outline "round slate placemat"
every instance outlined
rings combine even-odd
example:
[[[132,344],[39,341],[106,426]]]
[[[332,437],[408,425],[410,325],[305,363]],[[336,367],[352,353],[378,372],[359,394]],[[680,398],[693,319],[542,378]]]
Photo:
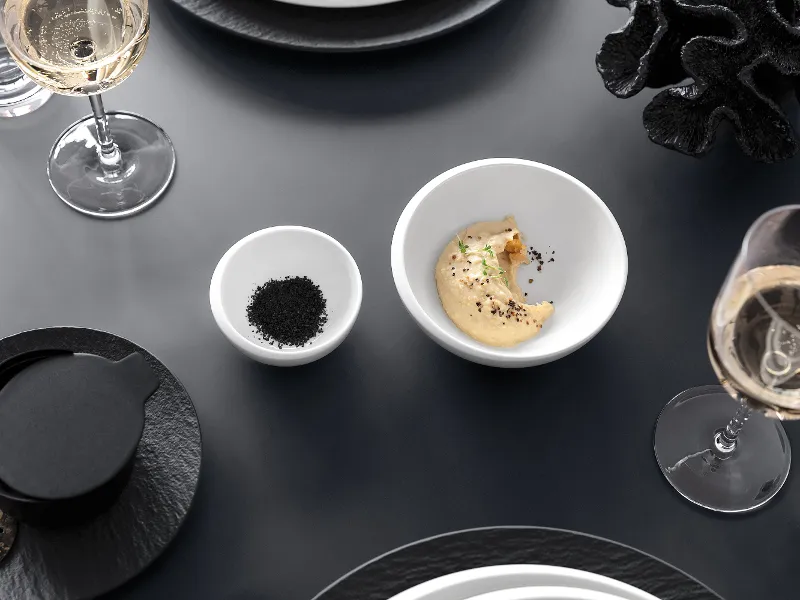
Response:
[[[174,3],[206,22],[238,35],[257,41],[297,49],[332,52],[354,52],[381,49],[404,45],[435,37],[471,22],[501,3],[504,0],[405,0],[392,4],[364,8],[340,9],[313,8],[287,4],[273,0],[173,0]]]
[[[117,587],[142,571],[163,551],[176,535],[188,512],[198,483],[201,461],[201,433],[193,404],[185,388],[159,360],[138,345],[112,334],[83,328],[50,328],[21,333],[0,341],[0,363],[20,353],[54,349],[93,354],[117,361],[135,352],[141,353],[159,378],[160,386],[145,404],[145,427],[137,451],[130,480],[113,507],[90,522],[79,526],[49,530],[33,528],[20,522],[11,551],[0,564],[0,596],[5,600],[73,600],[96,597]]]
[[[456,532],[427,539],[402,547],[369,562],[346,575],[319,594],[314,600],[385,600],[416,585],[452,573],[480,567],[511,564],[537,564],[565,567],[596,573],[634,586],[663,600],[722,600],[719,596],[690,576],[662,561],[630,547],[597,537],[570,531],[535,527],[497,527]]]

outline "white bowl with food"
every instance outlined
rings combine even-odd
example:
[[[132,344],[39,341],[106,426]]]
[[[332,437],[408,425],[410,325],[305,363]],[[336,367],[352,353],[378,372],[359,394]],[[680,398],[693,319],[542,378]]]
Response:
[[[363,293],[360,272],[351,254],[335,239],[317,230],[296,226],[278,226],[255,232],[234,244],[220,260],[213,274],[210,287],[210,304],[215,321],[226,338],[242,353],[259,362],[275,366],[298,366],[321,359],[339,346],[350,332],[359,314]]]
[[[625,242],[616,220],[601,199],[577,179],[553,167],[521,159],[486,159],[457,167],[433,179],[412,198],[398,221],[392,242],[391,259],[394,281],[404,306],[428,336],[454,354],[480,364],[501,367],[528,367],[557,360],[580,348],[600,332],[617,309],[626,285],[628,264]]]

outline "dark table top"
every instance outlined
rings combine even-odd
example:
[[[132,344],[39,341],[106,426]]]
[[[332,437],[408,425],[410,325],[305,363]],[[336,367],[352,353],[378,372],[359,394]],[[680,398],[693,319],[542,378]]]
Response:
[[[659,472],[651,450],[652,427],[663,404],[686,387],[715,382],[703,342],[711,304],[748,225],[765,210],[800,196],[800,162],[767,167],[744,159],[727,134],[704,161],[689,159],[650,144],[640,124],[649,93],[625,102],[611,97],[594,69],[594,56],[605,34],[621,25],[628,15],[597,0],[510,0],[493,14],[464,30],[428,44],[374,56],[311,56],[254,46],[201,26],[164,3],[154,3],[152,44],[134,77],[106,96],[106,106],[143,113],[165,127],[180,157],[175,182],[162,202],[145,214],[118,223],[90,220],[62,206],[50,189],[44,173],[46,152],[63,128],[90,110],[85,100],[56,98],[32,117],[0,122],[0,308],[0,335],[48,325],[90,326],[124,335],[159,356],[185,384],[195,401],[204,434],[204,466],[195,505],[180,536],[156,565],[110,597],[117,599],[308,600],[331,581],[374,556],[416,539],[447,531],[489,525],[542,525],[580,530],[636,546],[684,569],[730,600],[794,600],[800,580],[795,560],[800,543],[800,479],[793,475],[777,501],[753,516],[726,519],[694,508],[672,491]],[[457,164],[491,155],[535,159],[565,170],[591,186],[613,210],[627,240],[631,269],[626,293],[615,317],[594,341],[573,355],[548,366],[515,372],[491,370],[457,359],[429,341],[406,314],[395,292],[389,266],[389,246],[396,220],[410,197],[433,176]],[[208,307],[208,282],[219,257],[234,241],[259,228],[290,223],[320,228],[340,240],[359,262],[364,280],[364,305],[351,337],[331,357],[301,370],[268,369],[244,358],[219,334]],[[797,427],[788,423],[789,436],[797,442]]]

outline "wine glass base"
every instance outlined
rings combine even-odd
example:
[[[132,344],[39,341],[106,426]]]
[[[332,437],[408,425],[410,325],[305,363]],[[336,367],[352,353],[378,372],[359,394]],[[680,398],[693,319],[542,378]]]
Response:
[[[176,165],[176,156],[171,140],[161,128],[141,116],[124,112],[111,112],[107,114],[109,130],[121,153],[123,167],[116,173],[109,173],[101,163],[95,121],[92,116],[83,118],[69,127],[56,142],[51,152],[48,164],[48,177],[55,192],[68,206],[84,214],[101,218],[120,218],[130,216],[145,210],[161,197],[172,179]]]
[[[756,412],[751,413],[739,436],[736,448],[729,456],[717,452],[714,447],[714,435],[724,428],[737,411],[739,404],[721,386],[705,386],[685,391],[669,402],[662,411],[655,428],[654,447],[656,458],[663,474],[674,488],[684,497],[695,504],[714,511],[726,513],[742,513],[752,511],[765,505],[780,491],[788,476],[791,463],[790,443],[780,422]]]

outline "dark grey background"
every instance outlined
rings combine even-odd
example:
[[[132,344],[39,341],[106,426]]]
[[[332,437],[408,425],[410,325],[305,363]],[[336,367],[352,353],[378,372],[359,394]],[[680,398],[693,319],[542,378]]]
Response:
[[[692,508],[662,480],[651,451],[652,426],[663,404],[686,387],[715,381],[703,345],[710,306],[749,223],[769,207],[795,201],[800,192],[800,162],[763,166],[746,160],[726,135],[705,161],[691,160],[649,144],[639,116],[649,94],[624,102],[607,94],[594,68],[594,55],[604,36],[628,17],[600,0],[509,0],[492,15],[460,32],[425,45],[374,56],[305,56],[255,46],[201,26],[160,1],[153,8],[153,36],[145,61],[130,80],[106,96],[106,106],[140,112],[166,127],[180,159],[174,185],[155,209],[124,222],[99,222],[74,213],[57,200],[44,177],[45,156],[60,131],[89,110],[86,100],[57,98],[32,117],[0,122],[0,335],[48,325],[86,325],[124,335],[154,353],[182,379],[194,399],[204,433],[204,465],[195,505],[177,542],[151,569],[111,597],[118,599],[307,600],[334,579],[381,552],[431,534],[469,527],[508,524],[544,525],[582,530],[636,546],[685,569],[730,600],[794,600],[800,583],[800,479],[793,475],[781,496],[764,511],[746,518],[721,518]],[[391,279],[388,250],[395,223],[408,199],[433,176],[457,164],[488,156],[516,156],[542,161],[572,173],[595,190],[615,213],[631,254],[628,288],[617,315],[591,345],[550,366],[508,373],[472,365],[446,353],[426,338],[404,312]],[[365,287],[363,311],[349,339],[333,356],[301,370],[274,370],[246,360],[222,338],[208,309],[207,288],[214,265],[232,243],[256,229],[289,222],[320,228],[345,244],[361,266]]]

